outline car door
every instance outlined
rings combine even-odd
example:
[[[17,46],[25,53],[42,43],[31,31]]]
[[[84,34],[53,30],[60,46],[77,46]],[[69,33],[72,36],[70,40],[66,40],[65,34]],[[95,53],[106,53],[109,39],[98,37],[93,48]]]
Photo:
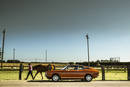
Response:
[[[77,70],[75,72],[76,78],[84,78],[84,76],[86,72],[82,66],[78,66]]]
[[[61,78],[76,78],[78,76],[76,76],[77,74],[77,70],[74,70],[75,67],[73,66],[69,66],[63,71],[61,76],[63,77]]]

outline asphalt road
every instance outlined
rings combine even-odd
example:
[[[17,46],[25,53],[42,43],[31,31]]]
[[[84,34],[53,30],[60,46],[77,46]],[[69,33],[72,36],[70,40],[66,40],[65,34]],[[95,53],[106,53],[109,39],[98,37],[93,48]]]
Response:
[[[78,82],[74,81],[70,82],[71,81],[58,82],[44,81],[17,81],[13,80],[15,81],[9,80],[3,80],[1,81],[0,82],[0,87],[130,87],[130,81],[99,81],[85,82],[79,82],[77,81]]]

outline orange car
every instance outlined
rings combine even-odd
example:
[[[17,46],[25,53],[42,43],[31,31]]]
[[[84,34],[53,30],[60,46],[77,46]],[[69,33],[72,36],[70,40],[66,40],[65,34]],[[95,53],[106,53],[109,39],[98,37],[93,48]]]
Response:
[[[48,79],[52,79],[52,81],[59,81],[61,79],[83,79],[88,82],[89,82],[94,78],[95,78],[99,75],[99,71],[93,68],[80,65],[67,65],[69,66],[65,66],[63,69],[59,70],[56,70],[46,71],[45,74]]]

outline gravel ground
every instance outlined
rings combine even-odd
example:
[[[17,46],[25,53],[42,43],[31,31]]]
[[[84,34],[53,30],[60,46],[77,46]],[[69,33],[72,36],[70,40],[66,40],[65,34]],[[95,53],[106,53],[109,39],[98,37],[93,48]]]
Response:
[[[71,81],[66,81],[62,82],[64,81],[59,82],[55,82],[47,81],[48,80],[44,81],[37,81],[39,80],[35,81],[25,81],[21,80],[23,81],[13,80],[1,80],[0,83],[0,87],[130,87],[130,81],[99,81],[85,82]]]

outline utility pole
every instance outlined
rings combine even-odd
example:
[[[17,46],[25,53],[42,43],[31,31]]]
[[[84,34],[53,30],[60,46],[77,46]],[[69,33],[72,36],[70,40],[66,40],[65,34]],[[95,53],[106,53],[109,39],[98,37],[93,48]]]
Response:
[[[43,51],[42,56],[41,58],[44,63],[44,57],[45,59],[44,53]]]
[[[15,60],[15,48],[13,48],[13,60]]]
[[[90,62],[89,49],[89,37],[87,33],[86,37],[87,41],[87,45],[88,57],[88,67],[90,67]]]
[[[5,34],[6,30],[4,29],[2,33],[3,33],[2,46],[1,59],[1,69],[3,65],[4,52],[4,48],[5,40]]]
[[[45,60],[47,63],[47,49],[45,52]]]

